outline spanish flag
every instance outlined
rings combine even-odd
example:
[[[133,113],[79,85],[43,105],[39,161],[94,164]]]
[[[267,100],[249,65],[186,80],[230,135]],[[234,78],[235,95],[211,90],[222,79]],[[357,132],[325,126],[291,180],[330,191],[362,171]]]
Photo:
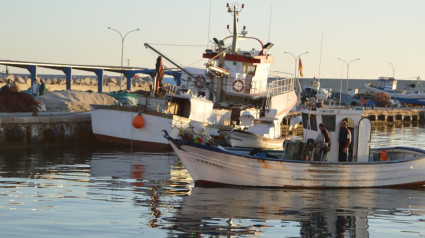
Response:
[[[302,69],[303,67],[302,66],[302,62],[300,57],[299,59],[299,69],[300,77],[303,77],[303,73]]]

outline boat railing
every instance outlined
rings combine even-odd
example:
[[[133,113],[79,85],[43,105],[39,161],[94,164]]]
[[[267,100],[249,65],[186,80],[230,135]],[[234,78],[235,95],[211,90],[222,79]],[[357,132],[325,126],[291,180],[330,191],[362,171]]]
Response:
[[[267,95],[267,84],[264,82],[252,81],[248,78],[244,78],[244,79],[232,77],[228,77],[223,80],[223,91],[224,91],[228,93],[232,93],[241,95],[258,96],[263,96]]]
[[[259,96],[278,95],[286,93],[294,90],[295,80],[293,77],[277,77],[271,78],[272,82],[268,83],[263,81],[256,81],[254,80],[248,83],[243,83],[242,86],[236,82],[239,78],[229,77],[223,81],[223,87],[225,92],[232,93],[243,94],[253,96]],[[240,79],[238,81],[246,81]]]
[[[271,73],[269,73],[269,77],[270,76],[277,78],[292,78],[290,77],[294,78],[294,74],[280,71],[274,71]]]
[[[254,81],[249,85],[248,86],[250,90],[250,94],[255,95],[267,95],[267,92],[265,86],[264,88],[264,84],[265,83],[261,82]]]
[[[281,78],[276,78],[275,80],[271,82],[268,86],[268,95],[278,95],[282,94],[287,93],[294,90],[295,80],[294,78],[287,78],[279,79]]]
[[[166,84],[164,87],[166,91],[167,94],[176,94],[178,88],[177,85]]]

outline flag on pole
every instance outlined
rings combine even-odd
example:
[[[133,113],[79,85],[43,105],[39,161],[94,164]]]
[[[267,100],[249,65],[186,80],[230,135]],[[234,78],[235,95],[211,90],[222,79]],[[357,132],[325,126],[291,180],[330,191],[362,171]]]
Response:
[[[303,68],[301,58],[299,58],[299,69],[300,77],[303,77],[303,73],[302,68]]]

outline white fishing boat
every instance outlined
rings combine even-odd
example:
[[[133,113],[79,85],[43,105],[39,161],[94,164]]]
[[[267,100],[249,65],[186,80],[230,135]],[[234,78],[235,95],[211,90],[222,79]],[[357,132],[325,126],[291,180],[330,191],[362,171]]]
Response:
[[[281,125],[282,120],[296,104],[297,98],[294,89],[293,91],[294,79],[290,80],[274,81],[269,85],[269,89],[266,94],[271,103],[263,107],[264,115],[258,117],[257,116],[247,112],[242,112],[239,118],[239,125],[235,128],[220,130],[219,133],[231,147],[243,147],[269,149],[283,149],[282,145],[286,137],[282,135]],[[282,82],[285,85],[277,85]],[[285,83],[289,83],[286,86]]]
[[[96,109],[91,112],[92,126],[93,134],[98,140],[109,143],[125,145],[137,147],[145,150],[154,152],[163,151],[171,151],[168,141],[161,135],[161,130],[167,130],[170,134],[173,128],[186,128],[192,120],[202,123],[207,123],[213,108],[213,103],[205,98],[194,96],[190,94],[183,94],[181,95],[169,95],[165,97],[140,96],[141,106],[134,108],[115,106],[91,105]],[[134,121],[138,119],[143,121],[143,125],[137,125]]]
[[[141,108],[148,108],[143,111],[131,111],[124,109],[97,107],[92,113],[92,123],[94,135],[101,140],[116,143],[120,143],[145,148],[149,150],[159,151],[170,148],[160,132],[164,129],[170,133],[172,125],[181,130],[191,121],[195,121],[207,124],[210,133],[239,123],[241,114],[249,114],[255,118],[260,118],[260,111],[266,114],[267,120],[273,120],[276,125],[296,103],[297,99],[294,91],[294,79],[286,78],[279,78],[269,81],[268,75],[273,58],[269,50],[274,45],[270,43],[264,44],[259,39],[247,36],[246,29],[239,33],[237,16],[241,10],[235,6],[228,8],[230,13],[233,14],[233,34],[220,41],[214,38],[215,45],[213,49],[208,49],[202,56],[208,60],[205,69],[183,68],[146,43],[146,47],[161,55],[168,61],[181,69],[182,73],[179,91],[184,92],[190,91],[192,96],[183,97],[176,95],[169,95],[165,98],[158,97],[156,92],[159,90],[161,77],[155,79],[153,94],[143,97],[139,101]],[[140,112],[145,120],[144,128],[137,129],[132,126],[132,120]],[[251,47],[247,50],[238,49],[238,43],[243,40],[255,41],[257,49]],[[280,136],[280,130],[275,129],[279,132],[276,137]],[[227,44],[230,39],[231,43]]]
[[[408,92],[405,90],[397,90],[397,80],[392,77],[379,77],[377,85],[369,84],[365,84],[364,87],[367,91],[374,93],[380,93],[384,92],[390,95],[391,99],[397,100],[401,103],[416,105],[425,105],[425,92],[420,88],[413,92]],[[416,85],[420,87],[421,82]]]
[[[256,149],[228,149],[199,143],[195,144],[187,140],[184,135],[178,140],[165,136],[189,172],[196,184],[266,187],[311,188],[346,188],[369,187],[392,187],[423,186],[425,182],[425,150],[402,146],[370,149],[371,133],[371,124],[368,118],[361,117],[363,110],[325,107],[308,109],[302,111],[303,124],[305,141],[291,141],[285,142],[285,151],[260,151]],[[352,135],[352,140],[350,152],[350,162],[338,162],[338,143],[339,125],[343,120],[347,121]],[[317,156],[317,151],[323,144],[314,140],[319,133],[318,128],[319,123],[324,123],[331,135],[331,148],[327,156],[327,161],[320,160]]]
[[[223,130],[219,134],[232,146],[255,147],[269,149],[282,149],[283,138],[280,125],[282,120],[297,103],[297,98],[294,88],[294,78],[289,78],[287,74],[275,74],[274,79],[269,78],[270,67],[274,61],[270,49],[274,45],[270,43],[264,43],[257,38],[248,36],[245,26],[240,34],[238,30],[238,16],[242,9],[235,3],[232,7],[228,5],[228,12],[233,15],[233,35],[220,40],[214,38],[215,48],[207,50],[203,57],[208,59],[205,75],[201,75],[196,79],[186,76],[183,72],[182,78],[188,87],[214,101],[216,106],[219,110],[228,109],[227,125],[233,125],[239,129]],[[240,41],[251,42],[255,48],[249,48],[249,50],[243,50],[238,47]],[[230,44],[225,43],[231,40]],[[220,128],[220,125],[213,125]]]

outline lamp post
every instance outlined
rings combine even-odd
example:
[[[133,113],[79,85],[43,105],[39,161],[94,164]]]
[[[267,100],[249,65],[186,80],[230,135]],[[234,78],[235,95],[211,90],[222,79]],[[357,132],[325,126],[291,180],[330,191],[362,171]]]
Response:
[[[346,60],[339,58],[337,59],[340,60],[344,62],[346,64],[347,68],[347,92],[348,90],[348,84],[349,70],[349,66],[352,62],[360,60],[359,58],[351,60],[352,61],[347,62]]]
[[[118,33],[120,36],[122,40],[121,59],[121,68],[123,65],[123,59],[124,43],[125,39],[128,34],[132,32],[138,31],[140,30],[139,28],[132,30],[128,32],[123,36],[121,32],[111,27],[108,27],[108,29],[112,30]],[[121,74],[120,83],[120,91],[122,87],[122,80],[123,74]]]
[[[286,51],[283,53],[291,55],[294,59],[295,63],[294,78],[297,80],[298,88],[298,99],[300,103],[301,101],[300,95],[301,93],[301,89],[302,91],[301,86],[299,80],[299,78],[297,76],[297,61],[299,60],[300,56],[305,54],[309,53],[308,51],[306,52],[301,53],[296,56],[292,53]]]
[[[394,67],[392,63],[390,62],[391,67],[392,65],[393,75],[393,80],[394,78]]]

